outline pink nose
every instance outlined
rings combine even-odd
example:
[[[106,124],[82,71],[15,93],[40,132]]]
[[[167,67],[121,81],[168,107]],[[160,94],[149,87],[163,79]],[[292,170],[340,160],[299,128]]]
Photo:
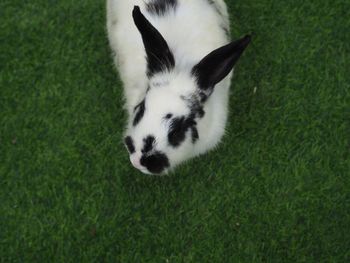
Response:
[[[140,157],[138,155],[134,154],[130,156],[130,160],[133,166],[137,169],[142,170],[146,168],[142,166],[140,162]]]

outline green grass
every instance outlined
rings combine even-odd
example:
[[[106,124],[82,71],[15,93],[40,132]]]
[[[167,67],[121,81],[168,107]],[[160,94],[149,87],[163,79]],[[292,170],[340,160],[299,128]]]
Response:
[[[104,1],[2,0],[0,4],[0,262],[262,262],[350,262],[350,252],[350,8],[348,0],[292,1],[266,0],[245,0],[229,1],[233,35],[238,36],[253,32],[253,42],[237,66],[230,99],[231,111],[226,137],[218,149],[181,167],[168,177],[151,177],[141,174],[131,167],[121,140],[126,117],[122,109],[122,87],[113,66],[106,37]]]

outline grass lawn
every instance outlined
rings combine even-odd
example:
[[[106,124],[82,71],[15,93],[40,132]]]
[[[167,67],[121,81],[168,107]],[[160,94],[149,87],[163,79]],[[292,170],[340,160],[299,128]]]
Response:
[[[348,0],[293,1],[277,0],[227,0],[231,16],[232,35],[238,37],[251,32],[254,40],[237,66],[230,99],[230,117],[224,142],[214,151],[182,166],[168,177],[145,176],[132,168],[122,142],[122,135],[127,116],[122,109],[122,87],[112,63],[105,30],[105,1],[1,0],[0,5],[0,262],[282,262],[350,262],[350,5]]]

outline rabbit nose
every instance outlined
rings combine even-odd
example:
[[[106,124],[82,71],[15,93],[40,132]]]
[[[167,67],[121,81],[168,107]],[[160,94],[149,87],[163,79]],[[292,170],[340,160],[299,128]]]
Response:
[[[133,166],[137,169],[141,170],[145,169],[145,167],[141,165],[140,160],[141,157],[135,154],[134,154],[130,156],[130,160]]]

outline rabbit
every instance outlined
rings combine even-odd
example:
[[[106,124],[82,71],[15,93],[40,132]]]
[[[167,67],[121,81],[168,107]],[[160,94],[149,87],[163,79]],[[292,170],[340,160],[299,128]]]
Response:
[[[229,90],[234,66],[252,39],[249,34],[231,43],[228,11],[225,2],[220,0],[107,0],[107,33],[114,60],[124,87],[125,103],[128,119],[124,142],[129,153],[131,164],[142,173],[158,175],[166,174],[179,164],[190,159],[203,154],[216,147],[223,137],[228,114]]]

